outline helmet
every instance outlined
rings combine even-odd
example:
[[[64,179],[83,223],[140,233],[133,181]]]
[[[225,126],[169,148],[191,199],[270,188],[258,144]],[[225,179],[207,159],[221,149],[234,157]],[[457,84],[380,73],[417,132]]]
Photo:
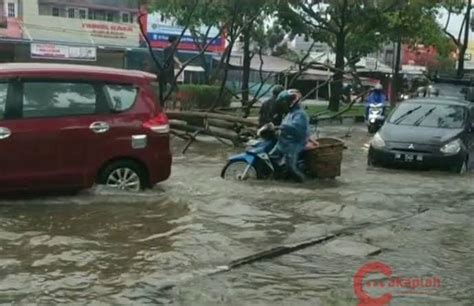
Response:
[[[272,90],[272,92],[274,96],[278,96],[283,90],[284,92],[284,87],[280,85],[275,85]]]
[[[379,90],[379,91],[383,90],[383,88],[382,84],[379,83],[375,85],[374,90]]]
[[[296,89],[289,89],[291,90],[286,90],[280,93],[277,98],[277,102],[278,104],[285,103],[287,107],[291,108],[297,104],[301,99],[302,95],[300,91]]]

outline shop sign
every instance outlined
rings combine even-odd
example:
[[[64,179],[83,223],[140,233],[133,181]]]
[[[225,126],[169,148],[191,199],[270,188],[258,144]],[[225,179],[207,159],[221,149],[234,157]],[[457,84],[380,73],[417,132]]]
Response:
[[[73,60],[96,61],[97,59],[97,51],[95,47],[71,46],[55,44],[37,43],[31,43],[31,58],[42,59],[67,60]]]

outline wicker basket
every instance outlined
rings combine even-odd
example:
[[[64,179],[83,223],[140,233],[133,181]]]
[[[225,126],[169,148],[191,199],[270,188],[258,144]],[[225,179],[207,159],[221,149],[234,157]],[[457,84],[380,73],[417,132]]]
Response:
[[[305,152],[305,160],[307,167],[309,176],[317,178],[334,178],[341,175],[341,167],[345,145],[342,140],[335,138],[321,138],[317,140],[320,145],[319,147]]]

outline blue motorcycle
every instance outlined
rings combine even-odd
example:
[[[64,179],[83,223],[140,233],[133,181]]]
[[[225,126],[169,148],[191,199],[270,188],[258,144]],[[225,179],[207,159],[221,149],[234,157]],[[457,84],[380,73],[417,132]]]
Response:
[[[262,127],[258,132],[260,138],[251,142],[245,153],[242,153],[231,157],[223,169],[221,175],[222,178],[228,180],[238,180],[242,181],[247,180],[262,180],[274,178],[277,179],[283,179],[288,177],[288,173],[283,159],[276,159],[271,158],[270,154],[277,142],[277,134],[274,126],[270,124]],[[301,157],[300,166],[304,170],[304,161]]]

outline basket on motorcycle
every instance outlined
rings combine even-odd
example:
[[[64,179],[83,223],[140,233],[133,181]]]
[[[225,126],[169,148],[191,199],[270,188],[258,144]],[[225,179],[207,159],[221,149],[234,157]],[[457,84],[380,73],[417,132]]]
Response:
[[[315,178],[334,178],[341,175],[341,167],[345,145],[342,140],[335,138],[321,138],[316,140],[321,144],[317,148],[309,150],[305,152],[305,162],[307,166],[308,175]]]

